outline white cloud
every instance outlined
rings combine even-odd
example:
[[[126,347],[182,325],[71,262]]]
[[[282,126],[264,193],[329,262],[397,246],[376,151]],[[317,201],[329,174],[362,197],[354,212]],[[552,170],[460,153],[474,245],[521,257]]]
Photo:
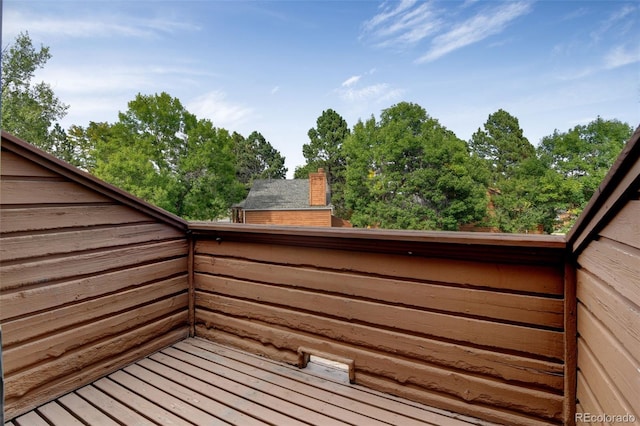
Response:
[[[598,72],[598,68],[592,66],[589,66],[579,69],[568,70],[556,73],[554,76],[555,79],[562,81],[567,81],[578,80],[590,76],[595,73]]]
[[[371,85],[358,89],[354,88],[349,88],[341,92],[341,96],[344,100],[351,101],[356,101],[368,99],[376,98],[382,95],[389,90],[389,85],[385,83],[381,83],[377,84]]]
[[[342,100],[348,102],[363,102],[363,101],[379,103],[399,98],[403,92],[401,89],[393,88],[387,83],[378,83],[359,88],[349,86],[345,88],[337,89],[336,91]]]
[[[571,11],[560,19],[562,21],[569,21],[574,19],[579,18],[587,14],[588,14],[588,8],[584,7],[582,7]]]
[[[55,91],[67,94],[100,94],[132,89],[142,89],[151,83],[148,77],[130,70],[114,68],[107,73],[92,67],[79,67],[66,70],[58,68],[51,68],[40,71],[36,76],[36,81],[44,81],[51,85]]]
[[[622,46],[617,46],[610,51],[604,58],[604,65],[606,69],[612,69],[620,67],[637,62],[640,62],[640,47],[636,46],[634,48],[628,49]]]
[[[442,20],[437,17],[431,3],[425,2],[418,3],[416,8],[416,1],[402,1],[394,8],[385,7],[383,11],[364,23],[362,32],[360,38],[368,37],[376,45],[380,47],[389,46],[404,46],[414,44],[436,32],[442,24]]]
[[[254,113],[253,109],[240,104],[235,104],[228,101],[224,92],[218,91],[212,91],[198,97],[188,104],[186,108],[198,117],[210,119],[216,127],[222,127],[232,130],[236,129],[251,118]]]
[[[69,105],[68,115],[63,118],[60,123],[64,129],[72,125],[87,126],[91,121],[98,122],[114,122],[118,120],[118,112],[126,111],[128,102],[132,100],[131,94],[120,93],[118,94],[82,95],[70,96],[65,96],[63,101]]]
[[[613,28],[620,28],[625,26],[622,25],[622,21],[629,16],[637,16],[638,12],[638,8],[628,4],[627,4],[622,7],[616,10],[605,20],[601,24],[596,30],[591,33],[592,38],[597,41],[603,37],[605,33],[609,32]]]
[[[152,19],[135,18],[112,15],[105,15],[100,18],[80,16],[72,17],[63,17],[38,15],[15,10],[7,10],[3,20],[3,31],[5,36],[12,38],[22,31],[28,31],[32,37],[41,38],[59,37],[80,38],[107,38],[118,37],[153,38],[163,34],[169,34],[179,31],[190,31],[199,30],[200,28],[189,23],[156,18]]]
[[[492,35],[502,32],[511,21],[530,12],[532,3],[528,0],[513,2],[502,2],[489,8],[477,6],[480,2],[473,0],[468,0],[449,9],[437,8],[433,2],[419,2],[407,0],[397,3],[384,3],[380,12],[363,24],[360,39],[366,39],[377,47],[392,47],[404,49],[429,40],[431,45],[427,53],[417,59],[416,62],[427,62],[435,60],[453,51],[480,41]],[[456,17],[467,15],[472,8],[481,9],[475,15],[462,21],[455,21]]]
[[[579,80],[607,70],[609,70],[640,62],[640,48],[636,47],[628,48],[624,46],[616,46],[607,52],[601,60],[600,64],[587,66],[580,69],[567,70],[560,73],[556,73],[553,77],[561,81],[566,81]]]
[[[376,15],[368,21],[364,23],[363,27],[365,31],[373,31],[377,27],[394,17],[408,9],[412,7],[416,2],[416,0],[403,0],[394,8],[390,8],[388,4],[394,5],[397,3],[393,2],[385,2],[379,7],[383,9],[383,11]]]
[[[343,87],[347,87],[352,86],[358,82],[360,80],[361,76],[360,75],[356,75],[354,76],[353,76],[344,81],[341,85]]]
[[[453,51],[480,41],[492,35],[503,31],[506,26],[515,19],[527,13],[531,10],[531,4],[528,2],[519,2],[515,3],[506,3],[494,9],[489,13],[480,13],[465,21],[457,24],[449,31],[434,38],[431,44],[431,49],[424,55],[417,60],[417,62],[427,62],[435,60]]]
[[[136,90],[134,91],[156,90],[160,86],[183,84],[190,79],[196,77],[211,77],[212,73],[205,71],[200,71],[192,68],[160,65],[128,65],[106,66],[102,64],[93,64],[91,65],[78,65],[71,67],[48,67],[41,70],[36,74],[36,81],[44,81],[52,85],[56,91],[74,94],[83,94],[108,93]],[[170,83],[163,83],[163,79],[167,79]]]

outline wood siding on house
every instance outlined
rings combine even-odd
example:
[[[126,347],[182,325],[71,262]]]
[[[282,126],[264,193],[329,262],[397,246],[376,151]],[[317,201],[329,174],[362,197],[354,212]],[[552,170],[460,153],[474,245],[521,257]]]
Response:
[[[138,209],[119,201],[127,197],[107,186],[99,190],[101,183],[7,135],[3,134],[1,159],[0,260],[0,314],[5,390],[5,418],[11,418],[188,336],[188,297],[186,224],[167,216],[167,221],[160,220],[161,213],[144,204]]]
[[[565,338],[564,331],[564,240],[556,237],[524,237],[520,247],[516,241],[495,236],[494,242],[508,247],[486,245],[490,237],[476,234],[410,233],[364,230],[325,230],[314,233],[233,225],[205,226],[191,228],[195,239],[194,273],[196,335],[291,363],[301,363],[305,356],[317,354],[354,361],[356,383],[449,410],[507,424],[536,424],[563,422]]]
[[[640,423],[640,199],[640,126],[583,214],[582,221],[577,224],[569,238],[570,245],[577,257],[577,397],[577,415],[578,420],[587,413],[593,416],[633,416]]]
[[[245,223],[249,224],[268,225],[312,226],[325,227],[332,227],[331,209],[309,209],[307,210],[275,210],[253,211],[244,211]]]

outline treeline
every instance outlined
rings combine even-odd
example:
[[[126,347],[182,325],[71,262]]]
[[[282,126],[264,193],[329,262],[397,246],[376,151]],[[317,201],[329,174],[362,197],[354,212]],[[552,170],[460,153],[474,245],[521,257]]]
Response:
[[[247,137],[215,127],[209,119],[199,119],[184,108],[179,100],[164,93],[153,95],[138,95],[128,105],[128,111],[119,114],[119,120],[114,123],[92,123],[87,127],[72,126],[51,148],[57,156],[145,200],[187,219],[210,220],[229,216],[230,205],[244,198],[253,179],[262,178],[285,179],[287,170],[284,166],[285,158],[257,131]]]
[[[556,131],[551,135],[544,137],[536,149],[525,137],[517,118],[502,109],[490,114],[483,126],[474,133],[469,141],[463,141],[428,114],[420,105],[403,102],[382,111],[378,121],[375,117],[356,123],[351,130],[335,111],[327,110],[317,119],[317,127],[309,131],[310,142],[302,147],[307,164],[296,170],[296,177],[303,177],[311,170],[321,167],[328,171],[333,192],[332,201],[339,215],[350,220],[355,226],[406,229],[453,230],[479,228],[488,228],[503,232],[564,232],[570,227],[595,191],[632,133],[632,127],[616,120],[597,119],[586,125],[579,125],[565,132]]]
[[[417,104],[402,102],[382,111],[379,117],[357,122],[351,129],[338,113],[330,109],[323,112],[308,133],[309,142],[301,145],[306,164],[295,170],[295,178],[304,178],[321,166],[327,173],[336,214],[360,227],[458,230],[462,226],[486,227],[505,232],[562,231],[571,224],[596,189],[633,130],[628,124],[599,118],[588,124],[544,137],[536,149],[524,136],[517,119],[503,109],[493,113],[469,141],[461,140]],[[48,48],[35,49],[25,32],[3,51],[2,86],[2,125],[4,129],[103,179],[186,219],[209,220],[228,217],[230,206],[244,198],[254,179],[268,178],[277,179],[286,177],[285,159],[257,130],[246,136],[217,127],[209,119],[200,119],[185,109],[179,100],[166,93],[150,95],[138,94],[114,123],[90,123],[87,127],[73,126],[64,131],[57,123],[65,114],[68,107],[61,102],[46,83],[32,84],[35,70],[42,67],[50,57]]]

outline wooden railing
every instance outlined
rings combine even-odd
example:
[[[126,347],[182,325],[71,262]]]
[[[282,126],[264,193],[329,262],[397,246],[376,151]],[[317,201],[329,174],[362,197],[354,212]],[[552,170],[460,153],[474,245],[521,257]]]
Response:
[[[566,267],[565,244],[563,237],[448,233],[399,232],[371,230],[321,230],[233,225],[190,224],[194,242],[194,275],[195,335],[292,363],[299,363],[302,355],[316,353],[353,361],[356,383],[461,413],[508,424],[562,423],[571,410],[564,396],[571,387],[564,375],[566,352],[574,349],[565,332],[567,326],[565,289],[573,280],[571,269]]]

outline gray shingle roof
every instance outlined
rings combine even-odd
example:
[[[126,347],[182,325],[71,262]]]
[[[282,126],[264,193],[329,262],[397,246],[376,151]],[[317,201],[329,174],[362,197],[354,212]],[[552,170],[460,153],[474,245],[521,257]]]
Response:
[[[313,207],[309,205],[309,179],[275,179],[273,180],[254,180],[250,191],[242,206],[246,210],[286,210],[309,209],[323,209],[330,208],[329,206]]]

